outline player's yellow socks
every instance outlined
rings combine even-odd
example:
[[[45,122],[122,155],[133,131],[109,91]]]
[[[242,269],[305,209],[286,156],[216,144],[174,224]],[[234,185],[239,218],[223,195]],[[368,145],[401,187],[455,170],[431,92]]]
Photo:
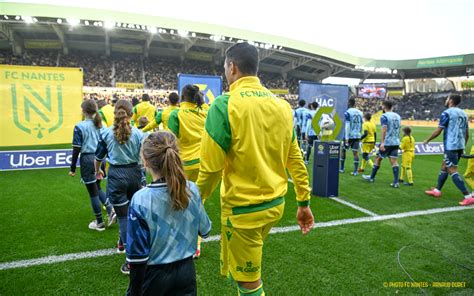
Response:
[[[199,250],[201,250],[201,243],[202,239],[201,236],[198,235],[197,248]]]
[[[365,170],[366,165],[367,161],[363,158],[362,159],[360,169],[363,170]]]
[[[406,168],[407,179],[408,183],[412,184],[413,182],[413,174],[411,168],[409,167],[410,168]]]
[[[373,168],[374,164],[372,160],[370,159],[369,158],[368,163],[371,168]]]
[[[406,170],[405,166],[402,165],[401,167],[399,179],[401,180],[405,180],[404,179],[405,176]]]
[[[265,293],[263,289],[263,283],[261,283],[257,288],[253,289],[248,289],[238,286],[238,295],[241,296],[265,296]]]

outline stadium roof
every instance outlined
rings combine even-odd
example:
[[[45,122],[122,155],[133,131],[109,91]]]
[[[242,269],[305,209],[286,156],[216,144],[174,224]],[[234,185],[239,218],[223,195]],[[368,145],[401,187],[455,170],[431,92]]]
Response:
[[[262,61],[261,67],[262,71],[280,73],[302,79],[321,80],[330,76],[358,78],[413,78],[444,77],[469,75],[474,69],[474,54],[407,60],[379,60],[362,58],[305,42],[279,36],[223,26],[218,26],[201,22],[182,20],[164,17],[110,10],[53,5],[5,2],[0,2],[0,19],[0,48],[10,47],[15,44],[31,48],[32,44],[47,46],[51,46],[51,41],[58,41],[66,50],[71,49],[94,50],[106,53],[117,52],[142,53],[146,55],[162,55],[221,62],[225,49],[231,44],[239,40],[247,40],[254,41],[260,49]],[[73,27],[69,24],[71,20],[81,21],[80,25]],[[24,19],[17,20],[14,16],[24,16],[30,24],[26,24]],[[57,23],[57,18],[61,18],[61,23]],[[90,25],[84,24],[87,19]]]

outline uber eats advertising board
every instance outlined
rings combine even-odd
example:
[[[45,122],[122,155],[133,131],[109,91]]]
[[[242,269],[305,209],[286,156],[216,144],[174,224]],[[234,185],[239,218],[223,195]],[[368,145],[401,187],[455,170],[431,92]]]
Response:
[[[82,101],[83,71],[78,68],[41,67],[0,65],[0,101],[2,113],[0,119],[0,146],[25,146],[58,144],[71,142],[74,125],[81,120],[82,114],[80,106]]]

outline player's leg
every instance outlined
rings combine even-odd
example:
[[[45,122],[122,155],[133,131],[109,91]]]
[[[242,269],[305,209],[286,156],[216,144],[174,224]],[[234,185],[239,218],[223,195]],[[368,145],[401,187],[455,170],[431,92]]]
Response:
[[[465,206],[470,204],[474,204],[474,199],[468,191],[464,181],[458,172],[458,164],[462,151],[449,151],[448,155],[449,161],[445,163],[447,166],[447,170],[451,177],[453,182],[457,188],[461,191],[464,196],[464,200],[459,204]]]
[[[339,168],[340,173],[344,173],[345,169],[346,150],[346,149],[345,145],[342,145],[341,148],[340,165],[340,170]]]
[[[97,189],[96,180],[94,162],[95,158],[93,154],[83,154],[80,158],[80,163],[81,179],[83,183],[84,183],[89,194],[91,206],[94,215],[96,219],[89,224],[89,229],[94,230],[101,231],[105,230],[105,224],[103,220],[98,188]]]
[[[411,186],[414,182],[413,175],[412,167],[414,156],[414,154],[410,152],[407,156],[406,163],[405,162],[407,181],[407,185]]]
[[[464,178],[466,182],[469,186],[470,187],[472,192],[474,192],[474,178],[473,180],[474,174],[474,159],[469,159],[468,161],[466,170],[464,174]],[[471,150],[471,155],[474,154],[473,152],[474,146]]]
[[[399,174],[398,155],[398,147],[394,148],[391,149],[393,149],[390,154],[390,161],[392,166],[393,178],[393,183],[390,184],[392,187],[397,188],[399,187]]]
[[[359,154],[358,150],[360,145],[360,141],[358,140],[353,140],[353,142],[351,144],[351,148],[353,153],[353,157],[354,169],[351,175],[357,176],[356,175],[358,174],[359,160]]]
[[[370,175],[363,175],[363,178],[368,181],[370,182],[374,182],[376,175],[380,167],[382,161],[387,155],[387,150],[383,151],[379,151],[375,160],[374,167],[373,165],[372,171]]]

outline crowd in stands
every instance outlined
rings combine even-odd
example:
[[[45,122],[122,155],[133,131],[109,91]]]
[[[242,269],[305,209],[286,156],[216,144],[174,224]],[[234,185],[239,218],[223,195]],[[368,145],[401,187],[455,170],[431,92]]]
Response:
[[[438,120],[442,112],[446,109],[445,102],[449,92],[435,92],[431,93],[410,93],[403,96],[388,98],[395,103],[394,112],[397,112],[403,119],[414,120]],[[382,110],[382,101],[384,100],[374,98],[368,99],[360,98],[356,98],[356,107],[364,113],[375,113]],[[459,107],[462,109],[474,109],[474,91],[464,91],[462,94],[462,101]]]
[[[79,53],[73,53],[75,54],[64,55],[60,55],[59,66],[66,67],[81,67],[84,72],[84,85],[90,86],[94,86],[107,87],[112,85],[112,61],[108,59],[103,55],[99,55]]]

